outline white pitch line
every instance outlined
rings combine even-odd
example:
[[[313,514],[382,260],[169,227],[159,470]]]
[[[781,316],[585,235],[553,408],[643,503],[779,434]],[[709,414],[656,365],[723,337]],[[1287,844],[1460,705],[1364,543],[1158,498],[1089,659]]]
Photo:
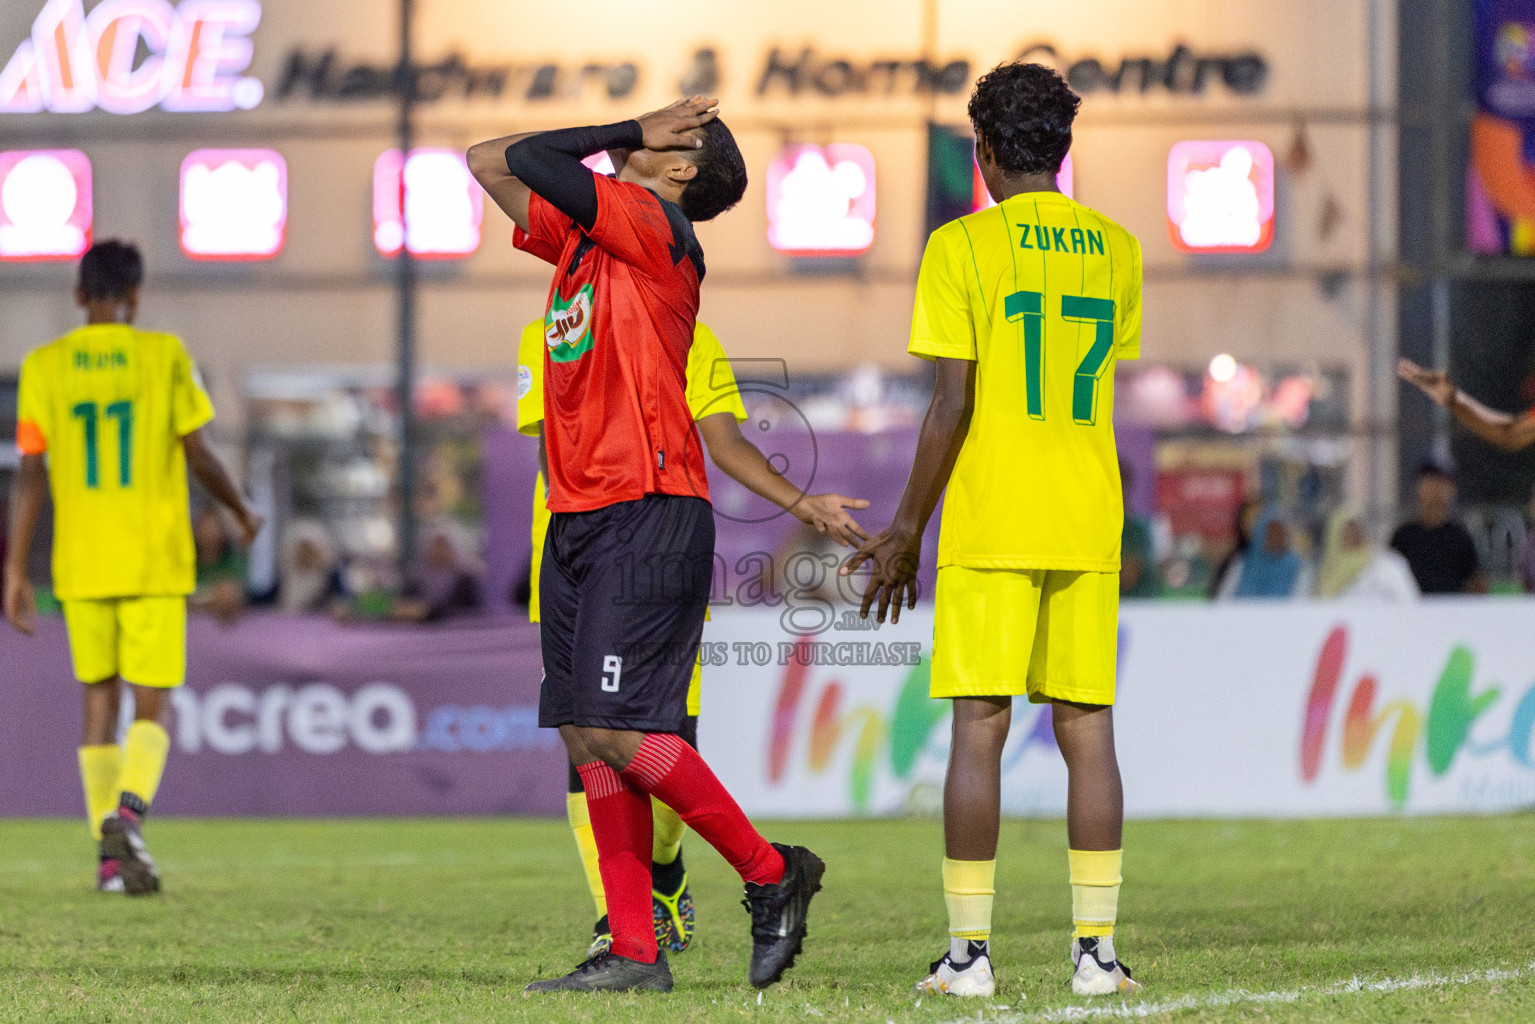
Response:
[[[1466,986],[1527,978],[1535,974],[1535,963],[1509,970],[1496,968],[1456,975],[1414,974],[1406,977],[1367,981],[1355,978],[1325,986],[1305,986],[1292,989],[1255,992],[1239,989],[1199,996],[1188,996],[1152,1002],[1122,1002],[1083,1006],[1068,1006],[1031,1015],[1007,1015],[985,1019],[996,1024],[1024,1024],[1028,1022],[1068,1022],[1104,1019],[1143,1019],[1185,1010],[1245,1005],[1284,1004],[1322,997],[1367,993],[1386,993],[1427,988]],[[951,1024],[969,1024],[968,1018],[958,1018]]]

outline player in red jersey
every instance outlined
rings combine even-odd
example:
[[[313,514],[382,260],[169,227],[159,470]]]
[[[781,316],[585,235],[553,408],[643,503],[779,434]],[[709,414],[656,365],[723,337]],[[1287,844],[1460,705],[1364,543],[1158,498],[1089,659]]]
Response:
[[[666,804],[731,863],[743,877],[754,937],[749,980],[760,987],[776,982],[801,950],[809,901],[820,885],[824,864],[806,849],[767,843],[698,754],[677,735],[686,717],[686,695],[709,595],[715,536],[702,448],[685,395],[685,371],[706,264],[691,223],[711,219],[740,201],[746,186],[745,162],[710,98],[693,97],[629,122],[499,138],[478,144],[467,155],[476,178],[517,227],[515,245],[556,266],[545,321],[545,433],[551,520],[539,583],[544,674],[539,724],[558,728],[585,787],[609,913],[613,946],[563,977],[532,983],[528,991],[671,989],[671,971],[656,944],[651,915],[652,795]],[[613,178],[594,175],[580,161],[606,150],[617,169]]]

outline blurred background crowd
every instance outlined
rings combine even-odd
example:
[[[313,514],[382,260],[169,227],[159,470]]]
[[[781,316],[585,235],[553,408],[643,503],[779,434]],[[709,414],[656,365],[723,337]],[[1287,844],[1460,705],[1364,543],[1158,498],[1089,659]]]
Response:
[[[1495,452],[1393,374],[1398,354],[1449,370],[1456,383],[1492,407],[1520,414],[1535,402],[1535,181],[1526,155],[1535,120],[1535,0],[1443,4],[1423,0],[1023,3],[995,0],[799,1],[719,12],[689,0],[661,0],[645,19],[613,17],[603,0],[573,0],[562,19],[527,18],[525,5],[449,0],[417,3],[406,55],[398,20],[359,0],[315,6],[294,0],[16,0],[0,11],[0,437],[14,428],[15,371],[26,351],[73,327],[72,262],[92,238],[125,237],[142,245],[149,265],[140,323],[184,336],[220,409],[211,433],[272,527],[246,552],[214,509],[196,509],[201,608],[228,620],[250,606],[344,618],[437,622],[467,613],[512,613],[527,600],[533,444],[515,433],[518,330],[544,308],[548,268],[512,248],[510,225],[485,205],[461,158],[467,144],[508,131],[616,121],[697,90],[719,95],[753,180],[743,205],[699,231],[710,265],[701,314],[736,360],[755,439],[798,485],[870,498],[863,526],[883,527],[900,491],[931,381],[904,349],[916,269],[929,231],[984,206],[964,104],[977,74],[1019,56],[1056,65],[1085,99],[1060,187],[1132,229],[1145,253],[1144,360],[1118,367],[1115,414],[1126,487],[1124,594],[1142,600],[1408,599],[1535,589],[1535,455]],[[713,480],[726,592],[748,580],[849,598],[831,579],[790,579],[793,556],[834,552],[721,477]],[[164,42],[202,32],[228,45],[182,52]],[[38,545],[32,575],[47,583],[46,543]],[[0,494],[16,455],[0,443]]]

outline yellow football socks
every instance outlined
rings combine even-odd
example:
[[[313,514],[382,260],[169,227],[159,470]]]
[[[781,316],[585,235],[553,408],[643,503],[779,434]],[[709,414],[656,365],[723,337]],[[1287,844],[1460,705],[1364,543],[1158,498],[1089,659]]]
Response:
[[[162,778],[170,745],[170,739],[165,729],[157,722],[140,720],[132,723],[127,732],[123,747],[121,776],[118,782],[119,793],[131,793],[141,799],[146,806],[152,804]]]
[[[101,825],[104,818],[116,808],[119,791],[118,785],[122,764],[122,749],[114,744],[83,746],[77,750],[88,818],[93,838],[99,842],[101,838]]]
[[[1076,938],[1100,937],[1113,934],[1117,913],[1117,903],[1121,882],[1122,850],[1102,851],[1087,851],[1069,850],[1070,878],[1073,896],[1073,915]]]
[[[653,812],[653,850],[652,859],[655,864],[666,865],[674,863],[681,850],[682,842],[686,827],[675,811],[652,796]]]
[[[599,917],[607,915],[605,894],[600,873],[597,848],[590,820],[585,792],[567,793],[567,815],[580,854],[587,883]]]
[[[989,940],[994,893],[995,861],[958,861],[945,857],[942,864],[942,876],[949,921],[949,931],[952,938],[979,941]]]

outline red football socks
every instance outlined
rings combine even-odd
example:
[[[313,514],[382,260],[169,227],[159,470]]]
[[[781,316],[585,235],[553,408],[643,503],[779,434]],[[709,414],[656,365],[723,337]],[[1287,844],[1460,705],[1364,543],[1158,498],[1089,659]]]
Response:
[[[610,766],[598,760],[576,767],[585,790],[592,831],[598,850],[599,868],[606,896],[613,954],[646,963],[654,963],[658,956],[653,924],[651,890],[652,810],[650,798],[619,776]]]
[[[665,803],[736,868],[745,882],[774,885],[783,879],[784,863],[780,854],[758,832],[698,753],[677,735],[654,733],[646,735],[639,749],[621,775],[624,779]]]

